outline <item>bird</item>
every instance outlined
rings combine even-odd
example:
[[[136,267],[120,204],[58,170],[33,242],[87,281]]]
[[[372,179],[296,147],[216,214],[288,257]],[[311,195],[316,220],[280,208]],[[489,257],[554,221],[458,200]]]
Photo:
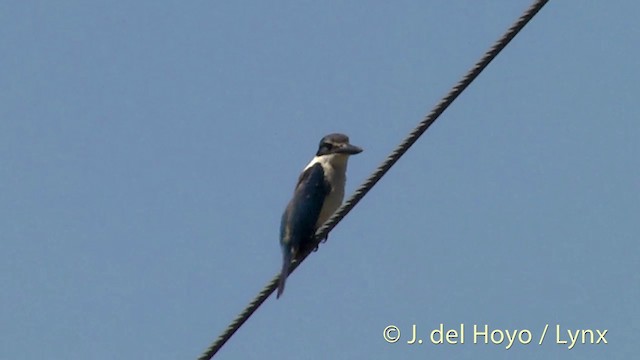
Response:
[[[283,256],[283,261],[278,285],[277,298],[282,295],[292,260],[309,251],[316,231],[340,206],[344,198],[347,164],[349,156],[361,153],[363,149],[357,146],[350,144],[348,136],[340,133],[333,133],[323,137],[320,142],[315,156],[303,170],[298,179],[293,196],[286,207],[281,219],[280,234],[280,244]]]

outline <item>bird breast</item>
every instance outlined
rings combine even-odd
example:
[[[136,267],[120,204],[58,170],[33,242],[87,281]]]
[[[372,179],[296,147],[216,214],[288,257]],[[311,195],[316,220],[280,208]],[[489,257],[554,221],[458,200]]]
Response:
[[[323,169],[325,173],[325,178],[331,185],[331,190],[328,196],[326,197],[317,222],[316,225],[317,228],[324,224],[341,205],[344,197],[346,178],[346,156],[345,159],[338,159],[343,161],[327,161],[322,163]],[[338,160],[330,158],[326,160]]]

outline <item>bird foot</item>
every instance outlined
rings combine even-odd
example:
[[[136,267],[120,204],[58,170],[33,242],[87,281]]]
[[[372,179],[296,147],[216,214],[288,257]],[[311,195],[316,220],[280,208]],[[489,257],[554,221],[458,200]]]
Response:
[[[315,245],[315,247],[309,252],[317,252],[319,248],[319,246],[321,243],[325,243],[327,241],[328,237],[328,235],[326,236],[322,239],[321,239],[319,243]]]

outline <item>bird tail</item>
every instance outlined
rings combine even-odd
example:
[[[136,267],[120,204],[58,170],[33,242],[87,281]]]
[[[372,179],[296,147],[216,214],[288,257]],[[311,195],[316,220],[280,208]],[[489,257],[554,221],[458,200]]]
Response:
[[[286,279],[289,273],[289,269],[291,262],[292,254],[291,256],[291,252],[288,248],[287,250],[283,252],[283,263],[279,281],[277,293],[277,298],[279,298],[282,294],[284,290],[285,286]]]

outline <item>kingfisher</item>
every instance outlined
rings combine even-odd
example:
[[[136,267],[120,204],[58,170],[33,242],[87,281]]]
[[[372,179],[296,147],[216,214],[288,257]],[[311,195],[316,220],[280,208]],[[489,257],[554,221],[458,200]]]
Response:
[[[360,147],[350,144],[348,136],[338,133],[334,133],[324,136],[321,140],[316,154],[300,175],[292,198],[288,204],[282,216],[280,230],[280,243],[283,255],[283,260],[277,294],[277,299],[282,295],[292,260],[310,250],[316,230],[323,225],[340,206],[344,197],[348,156],[357,154],[363,151]]]

